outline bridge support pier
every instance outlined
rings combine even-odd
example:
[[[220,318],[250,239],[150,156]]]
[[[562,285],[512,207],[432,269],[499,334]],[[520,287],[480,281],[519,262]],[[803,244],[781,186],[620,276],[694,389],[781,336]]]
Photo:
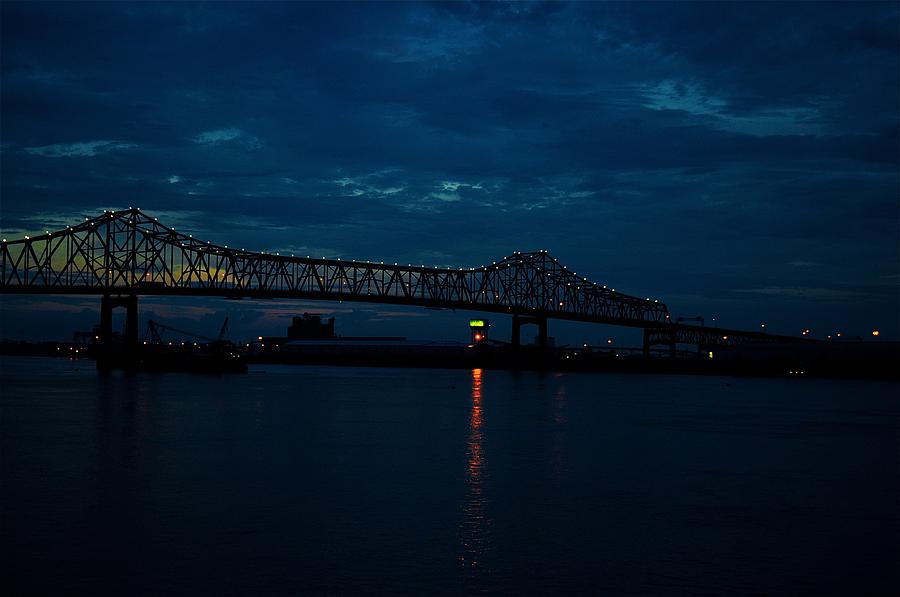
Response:
[[[521,344],[521,326],[529,324],[539,325],[537,343],[540,349],[546,349],[548,346],[548,321],[546,317],[536,316],[522,316],[513,314],[511,342],[514,347],[519,347]]]
[[[97,360],[98,366],[108,366],[114,361],[124,360],[126,364],[131,362],[136,356],[138,341],[138,300],[136,295],[116,295],[104,294],[101,299],[100,327]],[[113,310],[118,307],[126,308],[126,315],[124,341],[124,345],[119,351],[114,345],[112,319]]]
[[[647,359],[650,355],[650,346],[662,344],[668,346],[669,350],[669,356],[674,359],[677,355],[677,341],[675,331],[671,330],[654,328],[644,328],[643,335],[643,356]]]

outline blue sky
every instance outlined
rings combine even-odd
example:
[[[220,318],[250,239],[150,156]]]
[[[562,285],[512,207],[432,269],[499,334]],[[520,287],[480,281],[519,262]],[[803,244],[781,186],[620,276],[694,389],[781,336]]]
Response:
[[[179,228],[224,244],[321,256],[461,266],[481,265],[518,250],[547,249],[579,273],[639,296],[659,296],[675,315],[704,315],[734,327],[756,327],[765,320],[775,331],[865,334],[877,326],[892,338],[898,334],[898,5],[894,3],[612,3],[396,3],[292,4],[24,3],[0,3],[0,227],[6,237],[69,224],[85,214],[135,205]],[[244,303],[174,300],[145,302],[145,312],[208,332],[229,311],[238,335],[279,332],[293,311],[335,311],[343,333],[390,333],[464,339],[466,315],[361,305]],[[97,319],[95,299],[3,298],[1,323],[7,336],[63,337]],[[555,331],[563,341],[596,340],[597,330],[557,324]]]

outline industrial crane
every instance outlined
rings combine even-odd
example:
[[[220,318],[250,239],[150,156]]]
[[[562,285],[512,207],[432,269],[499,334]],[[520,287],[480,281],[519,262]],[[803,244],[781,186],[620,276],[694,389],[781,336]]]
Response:
[[[206,341],[215,344],[222,344],[226,342],[224,338],[228,328],[229,319],[227,315],[216,339],[180,329],[151,320],[148,321],[146,338],[153,344],[162,344],[161,330],[165,330],[178,333],[186,336]]]

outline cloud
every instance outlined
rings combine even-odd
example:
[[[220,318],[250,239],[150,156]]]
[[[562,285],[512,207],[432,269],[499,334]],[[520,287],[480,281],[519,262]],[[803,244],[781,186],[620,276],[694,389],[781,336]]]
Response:
[[[457,202],[461,200],[461,196],[455,192],[436,192],[431,194],[428,196],[445,202]]]
[[[695,82],[681,82],[669,79],[650,85],[645,85],[641,92],[645,99],[644,106],[650,109],[680,111],[695,117],[705,118],[711,126],[724,130],[756,136],[806,134],[819,134],[824,132],[819,119],[820,113],[816,106],[786,107],[779,109],[768,108],[754,111],[748,114],[735,114],[729,102],[708,92]]]
[[[69,144],[56,144],[34,147],[29,147],[25,148],[26,152],[32,155],[55,158],[62,157],[92,157],[110,152],[131,149],[137,147],[136,144],[110,140],[97,140],[99,141],[81,142]]]
[[[200,132],[199,134],[191,139],[195,143],[203,145],[218,145],[237,141],[249,149],[258,149],[262,147],[262,141],[257,137],[248,135],[240,129],[232,127]]]
[[[865,297],[867,295],[859,292],[833,289],[818,287],[789,287],[771,286],[761,288],[738,290],[735,292],[763,295],[787,298],[831,300],[841,300]]]
[[[353,177],[345,176],[328,182],[342,188],[344,196],[353,197],[367,196],[381,198],[393,196],[403,192],[407,187],[403,184],[389,184],[393,182],[399,182],[394,174],[400,170],[388,169]]]
[[[471,184],[462,182],[452,181],[441,181],[440,186],[443,191],[456,192],[459,188],[464,187],[473,189],[478,190],[483,190],[483,187],[479,184]]]
[[[204,144],[216,144],[229,141],[236,139],[242,135],[242,130],[235,128],[224,128],[210,131],[202,132],[192,139],[195,143]]]

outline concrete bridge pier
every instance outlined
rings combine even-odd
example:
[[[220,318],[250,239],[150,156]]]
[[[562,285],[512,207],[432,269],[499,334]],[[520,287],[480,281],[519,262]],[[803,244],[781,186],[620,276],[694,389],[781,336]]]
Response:
[[[512,325],[512,335],[511,342],[514,347],[519,347],[521,344],[521,325],[533,324],[538,325],[538,347],[545,350],[548,346],[548,321],[546,317],[536,316],[521,316],[514,313]]]
[[[650,355],[650,350],[651,346],[661,344],[668,346],[671,359],[677,357],[677,343],[675,331],[653,328],[644,328],[643,333],[643,356],[647,359]]]
[[[105,366],[123,361],[127,364],[135,358],[138,347],[138,300],[136,294],[116,295],[104,294],[101,299],[99,342],[97,358],[98,366]],[[116,346],[113,340],[113,331],[112,320],[113,310],[118,307],[126,308],[125,334],[123,340],[123,346]]]

